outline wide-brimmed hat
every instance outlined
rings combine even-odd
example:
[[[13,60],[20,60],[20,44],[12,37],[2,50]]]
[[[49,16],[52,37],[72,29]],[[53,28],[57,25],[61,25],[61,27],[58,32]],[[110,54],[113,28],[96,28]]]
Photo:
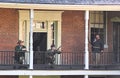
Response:
[[[25,41],[19,40],[18,40],[17,44],[23,43]]]

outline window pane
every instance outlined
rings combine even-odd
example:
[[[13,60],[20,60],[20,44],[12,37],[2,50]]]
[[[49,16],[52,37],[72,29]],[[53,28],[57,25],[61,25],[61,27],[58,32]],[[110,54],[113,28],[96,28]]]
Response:
[[[94,14],[90,14],[90,22],[93,23],[94,23]]]
[[[97,13],[99,14],[95,14],[95,23],[100,23],[100,16],[99,15],[101,14]]]
[[[104,15],[102,13],[100,16],[100,23],[104,24],[102,23],[104,23]]]

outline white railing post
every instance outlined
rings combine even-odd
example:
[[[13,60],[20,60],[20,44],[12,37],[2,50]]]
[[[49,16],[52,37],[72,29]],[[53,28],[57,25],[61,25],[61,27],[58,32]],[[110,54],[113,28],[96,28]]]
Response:
[[[89,11],[85,11],[85,68],[83,69],[89,69],[89,57],[88,44],[88,35],[89,37],[88,32],[88,27],[89,15]]]
[[[34,14],[34,10],[32,9],[30,9],[30,64],[29,69],[33,69],[33,22]]]
[[[89,78],[88,75],[84,75],[84,78]]]
[[[33,76],[31,75],[29,75],[29,78],[33,78]]]

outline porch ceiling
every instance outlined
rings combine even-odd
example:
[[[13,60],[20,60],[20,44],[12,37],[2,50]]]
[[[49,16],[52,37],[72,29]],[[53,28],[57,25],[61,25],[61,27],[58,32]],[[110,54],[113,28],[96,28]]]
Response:
[[[83,10],[98,11],[120,11],[120,5],[68,5],[54,4],[30,4],[16,3],[2,3],[1,1],[0,6],[0,8],[9,8],[24,9],[34,9],[49,10]]]

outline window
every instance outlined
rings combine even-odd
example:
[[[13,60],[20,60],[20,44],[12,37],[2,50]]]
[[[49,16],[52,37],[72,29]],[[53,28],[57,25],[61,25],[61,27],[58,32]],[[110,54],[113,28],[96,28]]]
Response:
[[[52,36],[51,34],[52,42],[52,44],[56,45],[57,43],[56,39],[57,41],[57,24],[58,22],[57,21],[53,21],[51,24],[51,30],[52,34],[51,32]]]
[[[96,34],[99,34],[102,40],[104,40],[105,43],[106,39],[105,41],[106,32],[105,34],[106,30],[106,13],[102,11],[94,11],[90,12],[90,28],[91,32],[90,36],[91,40],[90,38],[91,42],[94,40]]]
[[[46,22],[41,21],[43,22],[39,21],[35,21],[33,22],[34,24],[33,25],[34,29],[47,30]]]
[[[34,22],[33,26],[34,30],[32,31],[34,32],[47,33],[47,39],[48,37],[47,41],[49,44],[50,45],[55,44],[53,45],[57,45],[57,36],[58,32],[57,34],[58,30],[57,32],[58,27],[57,29],[58,25],[58,21],[57,20],[55,21],[50,20],[52,21],[44,21],[36,20],[38,21],[34,20],[33,24]]]

